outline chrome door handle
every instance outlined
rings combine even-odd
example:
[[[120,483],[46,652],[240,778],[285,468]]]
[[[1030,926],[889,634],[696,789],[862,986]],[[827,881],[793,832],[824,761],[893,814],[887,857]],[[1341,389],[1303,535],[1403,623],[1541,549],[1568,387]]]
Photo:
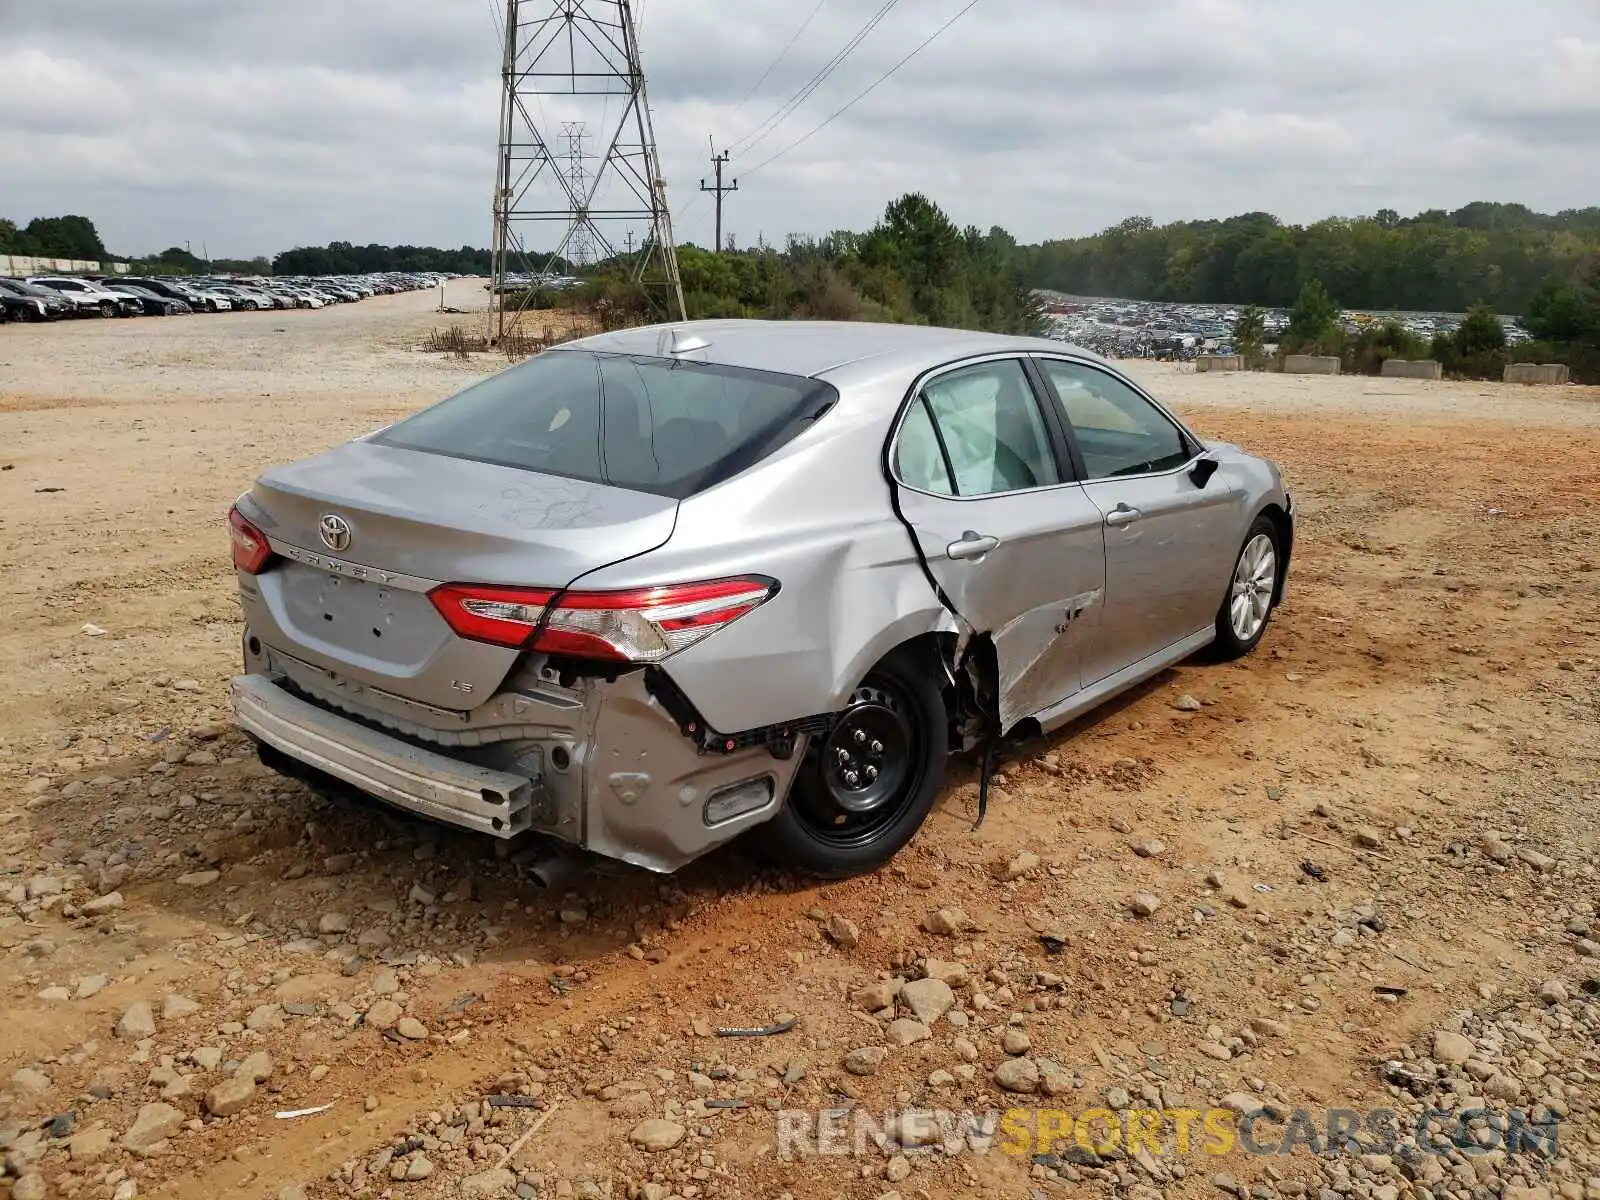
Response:
[[[1143,517],[1141,511],[1124,503],[1120,503],[1104,516],[1105,525],[1116,527],[1129,525]]]
[[[960,540],[950,543],[946,551],[948,557],[953,560],[967,560],[980,558],[999,546],[1000,539],[990,536],[982,535],[970,530],[965,532]]]

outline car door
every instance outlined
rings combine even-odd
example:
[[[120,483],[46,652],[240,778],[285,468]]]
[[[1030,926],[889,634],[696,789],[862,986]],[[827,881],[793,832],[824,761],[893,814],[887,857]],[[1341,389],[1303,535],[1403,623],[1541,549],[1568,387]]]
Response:
[[[1002,730],[1075,692],[1081,685],[1081,662],[1104,585],[1103,516],[1073,477],[1064,433],[1050,410],[1041,405],[1023,358],[1008,356],[966,362],[936,371],[921,381],[891,445],[891,461],[901,513],[944,600],[974,633],[992,637],[998,665],[998,707]]]
[[[1231,488],[1223,472],[1193,471],[1196,461],[1204,457],[1204,446],[1129,381],[1097,364],[1063,358],[1040,357],[1037,361],[1059,404],[1084,483],[1084,490],[1104,519],[1105,590],[1099,630],[1082,668],[1087,686],[1154,655],[1211,625],[1223,598],[1237,547],[1231,545],[1242,497]]]

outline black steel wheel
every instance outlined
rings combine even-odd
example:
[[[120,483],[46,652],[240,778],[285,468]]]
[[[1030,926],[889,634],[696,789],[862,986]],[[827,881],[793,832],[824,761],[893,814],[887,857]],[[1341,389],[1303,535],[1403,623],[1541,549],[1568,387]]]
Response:
[[[948,729],[944,703],[928,661],[900,650],[883,661],[852,695],[849,705],[826,736],[813,738],[781,813],[759,829],[767,854],[776,861],[837,879],[875,869],[891,859],[917,833],[936,799],[948,750]]]

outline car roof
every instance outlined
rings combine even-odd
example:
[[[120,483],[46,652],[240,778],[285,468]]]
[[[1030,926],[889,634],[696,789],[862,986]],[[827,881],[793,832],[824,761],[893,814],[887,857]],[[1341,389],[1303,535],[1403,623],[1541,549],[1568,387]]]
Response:
[[[728,320],[704,320],[632,328],[592,336],[567,343],[562,347],[600,352],[656,356],[660,337],[674,333],[706,339],[708,347],[684,354],[685,360],[804,376],[838,378],[844,375],[875,374],[901,370],[917,372],[957,359],[989,353],[1066,353],[1099,362],[1099,356],[1061,341],[928,326],[862,322]]]

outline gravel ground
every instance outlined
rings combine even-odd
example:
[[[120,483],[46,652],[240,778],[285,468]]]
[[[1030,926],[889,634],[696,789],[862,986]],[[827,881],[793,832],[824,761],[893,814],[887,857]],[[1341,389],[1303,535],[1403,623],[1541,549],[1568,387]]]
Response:
[[[1600,1019],[1594,812],[1600,804],[1599,392],[1355,379],[1200,376],[1149,363],[1132,370],[1204,431],[1271,454],[1285,465],[1303,521],[1289,598],[1258,654],[1234,666],[1185,665],[1007,762],[979,833],[971,764],[955,763],[942,803],[914,845],[878,876],[821,886],[725,853],[672,879],[614,873],[550,895],[487,841],[314,796],[259,769],[224,705],[238,634],[222,513],[261,465],[323,448],[437,398],[496,365],[416,351],[435,316],[436,293],[412,293],[324,311],[6,327],[0,338],[0,865],[0,1197],[582,1197],[1187,1197],[1600,1200]],[[1084,1148],[1059,1121],[1095,1109],[1229,1111],[1277,1155],[1200,1144]],[[818,1120],[865,1129],[860,1155],[814,1155]],[[1036,1106],[1054,1126],[985,1126],[982,1114]],[[481,281],[457,281],[447,302],[481,307]],[[715,1030],[795,1021],[767,1037],[718,1037]],[[1513,1110],[1534,1136],[1496,1147]],[[1331,1109],[1360,1117],[1328,1136]]]

